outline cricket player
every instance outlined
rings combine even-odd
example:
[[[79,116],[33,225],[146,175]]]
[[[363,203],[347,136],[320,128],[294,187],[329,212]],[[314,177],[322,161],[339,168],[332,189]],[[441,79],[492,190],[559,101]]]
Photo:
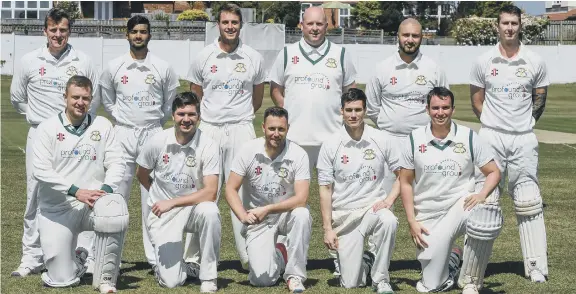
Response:
[[[33,150],[34,177],[38,182],[39,215],[38,219],[40,239],[47,271],[42,274],[42,282],[49,287],[67,287],[77,285],[87,269],[85,263],[88,256],[87,248],[76,247],[76,240],[81,231],[95,231],[94,243],[95,259],[94,263],[93,286],[102,293],[116,293],[115,285],[118,275],[124,233],[128,226],[128,211],[126,202],[122,195],[116,193],[125,171],[125,166],[120,146],[116,140],[112,124],[104,117],[87,114],[92,100],[92,84],[88,77],[81,76],[72,76],[65,86],[65,110],[44,121],[38,126]]]
[[[222,150],[223,175],[221,175],[220,184],[227,181],[232,161],[242,144],[256,138],[253,122],[254,114],[262,105],[264,89],[265,73],[262,55],[252,48],[243,43],[239,37],[243,22],[240,6],[234,4],[224,4],[218,12],[217,17],[220,37],[201,51],[191,65],[186,79],[190,82],[190,89],[198,95],[202,101],[201,105],[202,113],[200,128],[219,145]],[[245,241],[240,233],[242,224],[231,211],[231,215],[236,248],[243,268],[247,269],[248,259]],[[198,251],[198,244],[190,243],[194,236],[187,236],[186,256],[188,261],[194,261]],[[243,190],[240,194],[243,199]]]
[[[341,111],[344,123],[339,133],[323,143],[319,155],[317,168],[320,191],[320,201],[324,232],[324,243],[329,249],[337,251],[340,273],[340,283],[342,287],[351,288],[369,285],[368,280],[371,276],[373,289],[379,294],[393,294],[388,269],[394,246],[396,230],[398,223],[397,219],[389,209],[399,195],[399,184],[389,196],[383,185],[386,174],[391,172],[387,167],[396,165],[398,160],[386,135],[364,123],[367,97],[361,89],[349,89],[341,98]],[[371,238],[370,249],[363,254],[365,237]]]
[[[484,54],[480,56],[473,66],[471,72],[470,90],[473,110],[481,122],[480,136],[491,145],[496,160],[500,165],[501,171],[504,175],[508,172],[508,189],[513,201],[518,224],[524,264],[525,276],[538,283],[546,281],[548,274],[547,244],[542,201],[538,178],[538,142],[533,127],[544,111],[549,81],[546,66],[543,59],[520,42],[521,22],[521,10],[513,5],[501,8],[498,18],[499,43]],[[491,198],[498,200],[502,192],[505,175]]]
[[[196,127],[201,119],[200,100],[192,91],[177,94],[172,104],[172,114],[174,121],[174,128],[168,128],[154,135],[144,147],[137,160],[138,165],[137,176],[140,182],[149,192],[148,205],[152,208],[145,222],[154,247],[156,260],[154,269],[156,278],[161,286],[172,288],[183,284],[188,276],[201,279],[201,293],[212,293],[217,291],[216,281],[221,235],[221,219],[216,202],[220,169],[220,150],[216,142]],[[194,232],[200,247],[201,263],[185,263],[183,259],[184,250],[183,239],[183,232]],[[154,180],[149,176],[154,172]]]
[[[88,56],[68,43],[70,32],[70,16],[63,10],[55,8],[48,11],[44,21],[44,33],[47,38],[47,43],[39,48],[23,56],[15,70],[10,89],[12,104],[18,113],[26,115],[26,119],[30,126],[26,142],[26,157],[27,201],[24,217],[24,230],[22,240],[22,258],[19,266],[11,275],[17,277],[23,277],[40,272],[44,267],[43,253],[40,244],[37,219],[38,202],[37,197],[37,183],[33,176],[33,148],[38,125],[47,119],[56,115],[65,109],[65,102],[63,98],[67,81],[74,75],[82,75],[97,83],[98,73],[91,60]],[[78,240],[80,246],[90,249],[93,235],[83,233]],[[93,100],[89,112],[95,113],[99,105],[99,97],[98,93],[92,93]]]
[[[328,25],[326,15],[321,7],[311,7],[305,10],[301,24],[303,37],[299,42],[286,46],[282,52],[278,55],[270,72],[271,85],[270,90],[270,95],[275,105],[286,109],[290,114],[290,131],[288,135],[288,139],[303,147],[309,157],[309,167],[311,172],[316,165],[321,144],[339,131],[342,125],[342,118],[340,114],[340,96],[350,88],[355,88],[356,71],[350,55],[345,49],[329,41],[326,37]],[[339,274],[335,251],[330,254],[334,259],[335,269],[335,275]]]
[[[433,87],[448,87],[445,74],[438,64],[429,57],[419,51],[422,39],[422,27],[416,19],[408,18],[401,23],[398,29],[398,53],[387,58],[377,65],[375,74],[366,85],[366,94],[368,98],[367,114],[380,130],[387,134],[396,141],[391,145],[400,148],[408,143],[408,136],[412,130],[425,125],[429,123],[429,117],[426,113],[426,96]],[[388,192],[396,178],[393,173],[389,173],[385,183]]]
[[[422,267],[422,278],[415,287],[420,292],[437,292],[452,289],[459,272],[458,284],[463,288],[463,294],[477,294],[483,283],[484,273],[487,266],[495,238],[499,235],[503,221],[500,206],[492,199],[487,200],[488,196],[496,187],[500,178],[500,173],[489,146],[471,129],[453,122],[451,118],[454,112],[454,94],[444,87],[436,87],[431,90],[427,98],[427,112],[431,119],[431,123],[412,131],[408,138],[410,142],[402,151],[399,162],[400,172],[401,195],[410,228],[410,232],[417,247],[417,258]],[[459,248],[452,249],[456,238],[465,234],[466,238],[463,256],[462,270],[460,270],[461,253]],[[486,181],[480,185],[475,185],[475,166],[486,176]]]
[[[232,210],[243,224],[242,233],[245,238],[249,261],[249,281],[253,286],[266,287],[274,285],[282,274],[291,293],[302,293],[305,289],[303,283],[307,277],[306,270],[307,257],[310,239],[312,219],[307,204],[310,175],[307,154],[301,147],[286,138],[289,128],[287,111],[279,107],[271,107],[265,110],[262,127],[264,136],[245,143],[233,162],[226,189],[226,199]],[[248,190],[242,203],[238,192],[241,186]],[[287,246],[277,241],[278,234],[285,236]]]
[[[112,60],[105,66],[100,79],[100,89],[104,109],[116,120],[115,131],[123,150],[127,166],[123,181],[120,185],[119,192],[129,200],[132,187],[132,183],[136,168],[136,160],[143,147],[154,134],[162,130],[163,125],[171,116],[171,104],[179,84],[178,76],[171,65],[149,52],[148,44],[152,36],[150,22],[146,17],[137,15],[128,20],[126,37],[131,49],[124,55]],[[155,264],[154,250],[150,242],[148,233],[144,224],[150,210],[148,204],[148,191],[141,185],[142,234],[146,259],[151,266]]]

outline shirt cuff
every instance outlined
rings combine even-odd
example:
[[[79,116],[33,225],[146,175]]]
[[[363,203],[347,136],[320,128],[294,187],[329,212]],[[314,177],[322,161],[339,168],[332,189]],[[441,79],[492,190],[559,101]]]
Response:
[[[79,189],[80,188],[74,185],[72,185],[69,189],[67,193],[69,195],[75,197],[75,195]]]
[[[101,188],[101,190],[102,190],[108,193],[113,193],[113,191],[111,187],[109,185],[103,184]]]

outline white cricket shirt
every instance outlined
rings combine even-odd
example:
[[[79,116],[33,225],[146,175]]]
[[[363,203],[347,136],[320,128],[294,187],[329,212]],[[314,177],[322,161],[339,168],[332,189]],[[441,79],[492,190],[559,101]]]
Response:
[[[154,180],[149,191],[148,205],[152,206],[157,201],[172,199],[176,197],[185,196],[202,189],[204,187],[203,178],[209,175],[220,175],[220,154],[218,145],[210,138],[203,134],[201,130],[197,129],[192,140],[183,146],[176,141],[175,128],[169,128],[155,134],[144,147],[143,151],[139,155],[137,159],[137,164],[147,169],[153,170]]]
[[[214,43],[205,47],[192,62],[188,73],[187,80],[203,88],[203,97],[201,105],[201,120],[213,124],[219,124],[252,121],[254,117],[253,98],[253,87],[262,83],[266,80],[262,55],[252,48],[240,42],[237,48],[231,53],[224,52],[219,46],[217,37]]]
[[[483,126],[502,131],[520,133],[531,131],[535,123],[532,113],[533,108],[532,95],[533,89],[550,85],[546,66],[544,60],[522,43],[516,56],[510,59],[503,57],[499,50],[500,42],[487,52],[480,56],[474,64],[471,71],[470,84],[485,89],[485,98],[480,119]]]
[[[243,206],[249,209],[268,205],[281,202],[295,195],[294,188],[295,181],[306,180],[310,179],[309,163],[307,153],[299,146],[295,143],[287,140],[284,150],[273,160],[269,158],[265,150],[265,139],[261,137],[247,142],[242,146],[240,151],[234,159],[230,170],[243,177],[243,190],[249,194],[244,196],[245,202]],[[274,223],[281,214],[269,214],[263,223]]]
[[[387,194],[383,186],[385,176],[393,171],[386,168],[386,163],[395,171],[398,160],[386,135],[365,123],[362,138],[358,141],[351,138],[343,125],[340,132],[322,144],[317,164],[319,185],[328,185],[333,184],[332,204],[333,210],[351,210],[365,207],[380,199],[385,199]]]
[[[78,189],[103,190],[110,193],[115,192],[124,176],[126,165],[122,155],[122,149],[115,137],[112,124],[106,117],[87,115],[78,129],[71,125],[65,113],[61,112],[38,125],[33,151],[34,176],[38,181],[38,193],[40,210],[54,212],[66,210],[79,205],[84,205],[73,196]]]
[[[417,222],[438,217],[444,214],[461,198],[474,193],[475,185],[474,171],[475,166],[480,168],[494,159],[491,150],[474,131],[464,126],[452,122],[450,133],[444,140],[438,140],[433,136],[429,124],[413,131],[410,135],[410,145],[402,147],[402,153],[399,157],[399,167],[415,170],[414,203]]]
[[[178,77],[171,65],[149,52],[144,60],[134,60],[129,52],[124,55],[114,59],[105,66],[100,79],[100,90],[102,97],[102,102],[106,111],[115,119],[117,124],[133,127],[142,127],[147,125],[162,124],[171,117],[172,102],[176,94],[176,90],[179,85]]]
[[[64,110],[66,106],[64,98],[65,88],[69,78],[75,75],[87,76],[93,83],[93,98],[89,112],[95,114],[100,104],[100,97],[97,91],[98,87],[98,73],[91,60],[87,55],[68,44],[66,50],[58,60],[51,55],[46,45],[24,55],[15,69],[10,88],[11,102],[19,114],[26,114],[26,118],[29,124],[37,125],[47,119],[56,115]]]
[[[356,78],[356,71],[349,53],[344,48],[333,43],[326,39],[324,43],[317,48],[311,46],[302,39],[298,42],[287,46],[278,55],[270,72],[270,80],[284,87],[284,108],[288,110],[290,127],[287,138],[303,146],[319,146],[333,134],[337,133],[342,123],[340,111],[341,106],[340,101],[343,87],[353,84]]]
[[[376,65],[376,72],[366,85],[367,105],[367,114],[377,125],[379,129],[384,130],[392,134],[406,136],[413,130],[428,123],[430,118],[426,112],[426,96],[435,87],[444,87],[449,88],[444,71],[429,57],[419,52],[416,58],[409,64],[404,62],[397,51],[396,53]]]

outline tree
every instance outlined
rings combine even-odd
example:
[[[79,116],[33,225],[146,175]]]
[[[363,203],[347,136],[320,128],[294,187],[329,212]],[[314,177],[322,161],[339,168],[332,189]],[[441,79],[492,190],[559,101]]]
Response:
[[[494,18],[498,17],[498,13],[501,8],[507,5],[514,5],[512,1],[473,1],[475,2],[467,1],[461,1],[458,6],[456,10],[455,17],[457,19],[474,15],[479,17]]]
[[[356,22],[360,26],[366,29],[381,29],[392,34],[396,33],[400,24],[404,19],[403,12],[402,12],[405,7],[409,7],[407,3],[403,1],[390,2],[360,1],[352,11],[352,20]]]
[[[71,21],[75,20],[76,19],[82,18],[82,13],[81,15],[79,7],[77,1],[58,1],[55,7],[63,10],[66,11],[69,16]]]

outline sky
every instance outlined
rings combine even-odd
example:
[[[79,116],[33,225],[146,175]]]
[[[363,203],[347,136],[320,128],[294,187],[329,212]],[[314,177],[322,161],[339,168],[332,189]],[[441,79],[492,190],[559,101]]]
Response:
[[[536,15],[543,15],[545,12],[545,1],[513,1],[515,5],[516,5],[520,8],[525,10],[527,14]]]

